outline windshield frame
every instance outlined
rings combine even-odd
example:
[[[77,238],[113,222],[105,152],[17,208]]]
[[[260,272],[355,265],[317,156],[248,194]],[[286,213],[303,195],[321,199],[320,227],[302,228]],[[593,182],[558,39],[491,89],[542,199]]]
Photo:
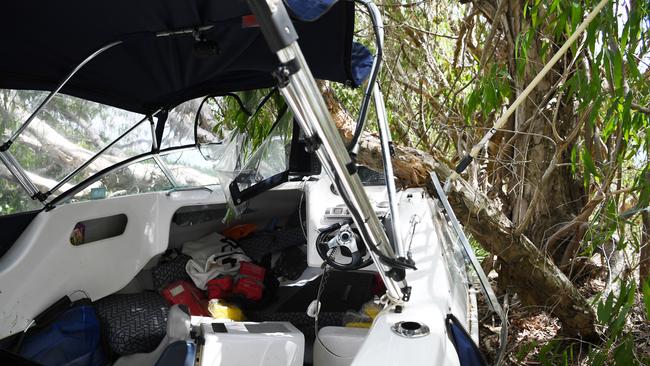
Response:
[[[58,204],[62,203],[82,191],[95,182],[105,176],[129,165],[153,158],[155,162],[169,181],[172,189],[180,187],[176,182],[172,175],[169,175],[169,169],[164,161],[155,157],[175,152],[185,151],[198,148],[195,144],[187,144],[168,148],[158,151],[152,151],[134,156],[106,168],[92,175],[68,190],[57,196],[49,202],[45,204],[45,209],[49,210]]]

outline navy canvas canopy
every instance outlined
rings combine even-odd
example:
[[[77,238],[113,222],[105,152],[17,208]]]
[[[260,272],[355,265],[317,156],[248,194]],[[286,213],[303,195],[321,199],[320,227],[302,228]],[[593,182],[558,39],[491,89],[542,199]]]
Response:
[[[63,89],[64,93],[141,113],[148,113],[162,107],[172,107],[189,99],[215,93],[268,87],[275,84],[270,73],[278,64],[277,57],[270,52],[244,0],[124,0],[102,1],[78,0],[53,1],[49,0],[5,1],[0,7],[0,45],[3,51],[0,60],[0,88],[51,90],[88,55],[112,41],[125,41],[91,61],[80,70]],[[287,0],[299,37],[299,43],[315,77],[355,85],[360,84],[367,75],[371,66],[370,53],[352,40],[354,25],[354,5],[351,1],[322,0]],[[221,52],[212,56],[199,55],[194,51],[195,37],[191,34],[155,37],[157,32],[209,26],[214,26],[203,34],[205,39],[216,42]]]

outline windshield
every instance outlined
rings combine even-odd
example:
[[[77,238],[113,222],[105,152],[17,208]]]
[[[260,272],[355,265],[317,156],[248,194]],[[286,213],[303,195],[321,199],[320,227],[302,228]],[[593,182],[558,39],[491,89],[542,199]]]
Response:
[[[56,95],[14,142],[8,151],[41,193],[49,192],[48,202],[57,201],[58,196],[65,196],[65,203],[192,186],[216,185],[239,170],[264,146],[266,161],[255,164],[262,169],[275,165],[287,166],[285,156],[277,162],[271,161],[279,155],[269,154],[265,141],[277,116],[271,109],[277,107],[277,95],[271,99],[269,89],[231,95],[192,99],[170,110],[162,130],[159,150],[155,149],[158,119],[62,94]],[[46,96],[46,91],[0,90],[0,112],[3,117],[0,126],[0,142],[6,141]],[[0,163],[0,214],[24,211],[43,207],[23,190],[7,168]],[[245,148],[234,151],[223,143],[243,138],[246,142]],[[223,162],[223,157],[231,151],[239,162],[233,166]]]

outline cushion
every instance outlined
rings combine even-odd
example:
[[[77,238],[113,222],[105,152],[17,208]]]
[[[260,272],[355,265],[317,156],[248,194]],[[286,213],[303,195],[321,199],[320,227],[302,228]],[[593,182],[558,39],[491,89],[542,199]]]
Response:
[[[95,305],[100,322],[103,336],[113,352],[123,356],[135,353],[145,353],[152,352],[159,344],[165,335],[169,306],[166,300],[159,294],[152,292],[144,292],[132,294],[115,294],[97,301]]]
[[[191,280],[186,270],[186,264],[191,258],[191,257],[176,250],[169,250],[163,254],[156,266],[152,268],[152,277],[154,288],[159,291],[168,285],[169,283],[182,280],[189,281]]]

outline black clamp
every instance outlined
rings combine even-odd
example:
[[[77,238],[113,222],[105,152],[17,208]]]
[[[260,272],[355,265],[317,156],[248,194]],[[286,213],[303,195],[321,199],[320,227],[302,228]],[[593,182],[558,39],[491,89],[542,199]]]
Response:
[[[392,141],[389,141],[388,143],[390,156],[393,157],[395,156],[395,149]]]
[[[281,63],[276,70],[272,71],[272,75],[276,80],[279,88],[283,88],[289,85],[289,77],[295,73],[300,70],[300,66],[297,60],[295,58],[285,63]]]
[[[356,174],[357,172],[357,166],[354,160],[346,164],[346,168],[349,174],[352,175]]]
[[[402,291],[403,296],[402,299],[404,302],[408,302],[410,300],[411,292],[411,286],[407,286],[401,289]]]
[[[40,202],[44,202],[48,197],[49,196],[49,192],[47,193],[45,193],[38,191],[30,198],[35,199],[36,199],[40,201]]]
[[[13,142],[14,141],[9,140],[8,141],[1,145],[0,146],[0,152],[4,152],[8,150],[11,146]]]
[[[320,148],[322,142],[318,135],[316,134],[313,135],[304,139],[305,149],[308,153],[313,153]]]
[[[399,282],[405,279],[406,273],[405,274],[405,269],[401,268],[396,268],[394,267],[392,268],[386,272],[385,272],[387,276],[395,281]]]

